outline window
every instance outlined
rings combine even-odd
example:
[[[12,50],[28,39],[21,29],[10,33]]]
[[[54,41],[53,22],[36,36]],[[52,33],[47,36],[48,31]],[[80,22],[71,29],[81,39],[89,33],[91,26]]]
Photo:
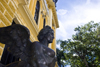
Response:
[[[37,2],[35,12],[34,20],[36,21],[36,24],[38,24],[38,20],[39,16],[40,4],[38,0]]]
[[[45,27],[45,20],[44,18],[43,27]]]

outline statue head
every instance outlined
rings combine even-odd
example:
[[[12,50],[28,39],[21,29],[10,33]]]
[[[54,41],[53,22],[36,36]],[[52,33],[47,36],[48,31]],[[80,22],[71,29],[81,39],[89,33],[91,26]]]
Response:
[[[48,41],[48,43],[52,43],[52,42],[54,38],[54,33],[53,28],[52,30],[50,26],[46,26],[42,29],[41,29],[38,35],[38,39],[40,42],[44,40],[45,37]]]

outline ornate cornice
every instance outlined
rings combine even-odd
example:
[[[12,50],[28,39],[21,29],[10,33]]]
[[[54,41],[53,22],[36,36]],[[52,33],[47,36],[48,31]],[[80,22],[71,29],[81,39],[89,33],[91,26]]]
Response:
[[[46,0],[48,4],[48,8],[52,9],[52,11],[56,24],[56,28],[58,28],[59,27],[57,15],[55,5],[56,4],[52,1],[54,0]]]

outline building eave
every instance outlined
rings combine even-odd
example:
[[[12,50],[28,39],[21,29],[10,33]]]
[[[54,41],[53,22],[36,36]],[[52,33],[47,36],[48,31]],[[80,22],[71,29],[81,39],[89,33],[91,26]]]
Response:
[[[52,12],[55,20],[56,26],[56,28],[59,28],[59,25],[57,15],[55,5],[56,4],[52,1],[54,0],[46,0],[48,4],[48,7],[52,9]]]

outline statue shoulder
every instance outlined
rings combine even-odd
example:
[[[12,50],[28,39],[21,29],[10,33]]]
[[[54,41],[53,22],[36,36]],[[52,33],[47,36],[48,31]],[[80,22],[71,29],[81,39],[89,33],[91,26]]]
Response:
[[[39,45],[41,44],[37,41],[35,41],[34,40],[33,45]]]
[[[37,41],[33,42],[32,46],[35,48],[40,48],[41,47],[41,43]]]

